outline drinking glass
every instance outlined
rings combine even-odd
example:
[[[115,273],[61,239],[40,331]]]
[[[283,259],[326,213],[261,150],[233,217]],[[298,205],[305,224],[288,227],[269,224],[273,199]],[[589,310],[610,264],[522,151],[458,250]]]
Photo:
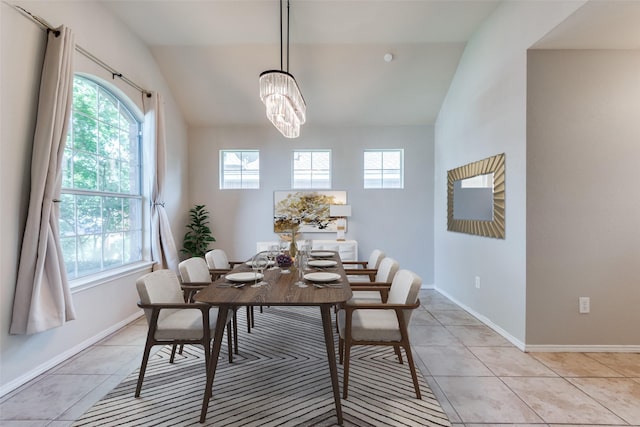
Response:
[[[306,258],[305,253],[299,252],[295,259],[295,265],[298,277],[298,279],[295,283],[298,287],[305,288],[309,286],[304,282],[304,272],[306,264]]]
[[[267,257],[271,266],[267,269],[269,270],[273,270],[278,268],[278,267],[275,261],[277,256],[279,252],[279,245],[270,245],[268,250],[267,253]]]
[[[268,262],[265,253],[259,253],[251,260],[251,266],[255,274],[255,282],[251,287],[258,287],[269,284],[263,279],[258,282],[258,273],[264,274],[264,271],[267,266]]]

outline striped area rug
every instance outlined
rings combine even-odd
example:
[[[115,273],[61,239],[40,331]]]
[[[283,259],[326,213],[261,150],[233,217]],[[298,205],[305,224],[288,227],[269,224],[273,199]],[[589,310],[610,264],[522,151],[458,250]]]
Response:
[[[238,311],[240,352],[229,365],[226,356],[226,338],[222,349],[214,384],[214,389],[205,425],[228,426],[333,426],[337,423],[319,309],[312,307],[268,307],[261,313],[256,312],[256,327],[247,334],[243,310]],[[205,368],[202,348],[186,345],[182,356],[176,356],[175,364],[169,364],[170,346],[158,350],[149,363],[140,398],[134,398],[138,371],[134,372],[72,425],[77,426],[187,426],[198,425],[205,381]],[[452,426],[431,390],[419,374],[422,400],[416,400],[408,366],[399,364],[391,347],[355,346],[352,351],[349,398],[342,401],[344,426]],[[342,383],[342,366],[338,365],[340,383]]]

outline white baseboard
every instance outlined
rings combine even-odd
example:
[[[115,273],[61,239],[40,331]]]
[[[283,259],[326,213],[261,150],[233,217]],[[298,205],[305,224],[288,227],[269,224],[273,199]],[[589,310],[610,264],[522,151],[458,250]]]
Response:
[[[424,282],[421,286],[421,289],[428,289],[432,290],[436,289],[434,284],[424,284]]]
[[[600,352],[614,353],[619,352],[640,353],[640,345],[525,345],[525,352],[593,352],[591,353]]]
[[[526,344],[514,337],[502,328],[494,323],[489,319],[479,313],[476,312],[450,295],[446,292],[436,287],[435,289],[440,293],[445,296],[453,302],[475,317],[487,326],[506,339],[519,349],[522,351],[526,351],[525,349],[525,345]]]
[[[60,364],[94,344],[105,338],[116,331],[140,317],[143,313],[135,313],[107,329],[67,350],[56,357],[38,366],[10,382],[5,384],[0,387],[0,397],[4,396],[54,367]]]
[[[489,319],[466,306],[444,291],[438,288],[434,287],[440,293],[445,296],[478,319],[479,320],[509,341],[522,351],[527,352],[623,352],[636,353],[640,352],[640,345],[528,345],[517,339],[500,327],[489,320]]]

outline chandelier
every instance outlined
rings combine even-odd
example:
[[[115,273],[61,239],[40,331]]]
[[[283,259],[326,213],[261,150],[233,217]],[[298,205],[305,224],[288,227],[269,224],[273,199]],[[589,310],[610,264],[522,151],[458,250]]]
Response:
[[[300,126],[306,122],[306,104],[294,76],[288,72],[289,68],[289,0],[287,0],[287,71],[283,71],[283,59],[282,0],[280,0],[280,70],[268,70],[261,73],[259,78],[260,92],[260,98],[265,105],[267,117],[276,128],[287,138],[297,138],[300,133]]]

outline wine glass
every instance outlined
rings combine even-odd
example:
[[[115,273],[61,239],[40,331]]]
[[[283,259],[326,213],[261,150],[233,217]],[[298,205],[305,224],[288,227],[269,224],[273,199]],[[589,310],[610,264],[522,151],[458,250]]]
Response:
[[[251,266],[255,274],[255,282],[251,287],[260,287],[269,283],[263,280],[258,281],[258,273],[262,274],[264,278],[264,270],[267,266],[268,262],[266,257],[264,253],[259,253],[251,260]]]
[[[277,245],[270,245],[268,250],[267,253],[267,257],[271,266],[267,269],[269,270],[273,270],[278,268],[276,263],[275,261],[277,256],[279,252],[279,246]]]
[[[294,284],[301,288],[305,288],[309,286],[304,282],[304,271],[306,264],[306,257],[304,253],[300,251],[295,259],[295,266],[297,270],[298,280]]]

